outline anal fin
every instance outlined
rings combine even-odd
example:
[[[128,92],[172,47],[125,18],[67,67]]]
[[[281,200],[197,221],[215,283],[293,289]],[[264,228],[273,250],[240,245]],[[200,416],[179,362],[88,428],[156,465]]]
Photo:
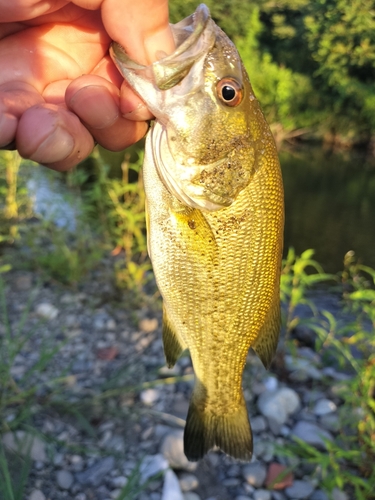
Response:
[[[279,337],[281,321],[281,314],[279,296],[277,293],[277,300],[276,297],[270,309],[255,341],[253,345],[251,346],[257,355],[261,360],[266,369],[270,369],[269,368],[276,352]]]
[[[164,304],[163,305],[163,325],[162,330],[164,351],[166,359],[167,365],[170,369],[174,366],[177,360],[186,348],[186,347],[182,340],[176,332],[172,326],[170,321]]]

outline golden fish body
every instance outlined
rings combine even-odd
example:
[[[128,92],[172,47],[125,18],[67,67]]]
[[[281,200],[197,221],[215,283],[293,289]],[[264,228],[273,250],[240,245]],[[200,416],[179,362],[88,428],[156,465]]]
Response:
[[[268,368],[277,347],[280,323],[279,287],[283,231],[283,191],[279,163],[274,142],[234,45],[209,17],[207,8],[200,5],[194,15],[175,26],[177,52],[160,61],[150,76],[150,68],[143,68],[128,61],[118,45],[113,48],[112,55],[122,73],[151,109],[157,119],[147,138],[143,173],[147,204],[149,251],[159,289],[163,298],[163,343],[168,364],[172,367],[185,347],[190,351],[196,378],[185,429],[185,453],[190,460],[198,460],[215,445],[233,457],[246,460],[252,457],[252,436],[242,389],[242,375],[249,348],[253,348]],[[228,101],[234,93],[236,99]]]

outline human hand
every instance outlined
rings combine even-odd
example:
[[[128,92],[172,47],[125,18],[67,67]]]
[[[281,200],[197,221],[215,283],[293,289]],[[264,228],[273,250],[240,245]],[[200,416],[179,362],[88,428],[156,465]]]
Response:
[[[71,2],[59,0],[52,2],[44,0],[0,0],[0,149],[13,143],[21,155],[58,170],[67,170],[89,155],[96,141],[106,148],[115,151],[121,150],[140,139],[147,131],[147,120],[153,117],[144,104],[125,83],[108,55],[108,49],[112,39],[120,43],[132,59],[146,65],[157,59],[159,50],[168,54],[174,50],[174,44],[168,21],[168,1],[164,0],[77,0]]]

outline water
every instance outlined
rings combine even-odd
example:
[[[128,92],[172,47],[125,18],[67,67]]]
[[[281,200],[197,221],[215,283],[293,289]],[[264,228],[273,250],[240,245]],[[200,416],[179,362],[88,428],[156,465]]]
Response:
[[[367,265],[375,268],[375,157],[367,158],[362,154],[354,151],[335,152],[316,147],[303,147],[280,153],[285,191],[286,214],[285,241],[284,245],[285,251],[292,245],[299,254],[308,248],[316,249],[315,256],[327,272],[336,272],[342,269],[343,257],[347,251],[354,250],[357,256]],[[37,213],[54,220],[59,225],[67,227],[74,231],[76,218],[80,210],[77,198],[63,183],[59,182],[61,174],[56,174],[56,180],[50,170],[39,167],[27,185],[35,200],[34,207]],[[113,154],[113,164],[118,163],[118,157]]]
[[[286,213],[285,240],[285,250],[292,246],[300,253],[309,247],[316,250],[315,256],[327,272],[341,271],[344,254],[352,249],[364,264],[375,267],[375,158],[366,156],[356,151],[347,151],[335,152],[316,147],[303,147],[289,152],[285,151],[280,154],[284,181]]]

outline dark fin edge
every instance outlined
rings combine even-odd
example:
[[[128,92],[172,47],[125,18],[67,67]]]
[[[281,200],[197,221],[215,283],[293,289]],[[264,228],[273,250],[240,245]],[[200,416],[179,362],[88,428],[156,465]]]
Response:
[[[185,349],[185,347],[182,341],[173,328],[167,314],[164,304],[163,305],[163,326],[162,330],[164,351],[167,365],[170,369],[173,367],[180,356]]]
[[[195,404],[191,401],[188,413],[184,435],[184,452],[189,461],[198,461],[215,446],[219,447],[222,451],[233,458],[245,461],[250,461],[252,456],[253,446],[252,433],[244,400],[243,403],[236,413],[221,415],[217,416],[207,412],[201,412]]]

